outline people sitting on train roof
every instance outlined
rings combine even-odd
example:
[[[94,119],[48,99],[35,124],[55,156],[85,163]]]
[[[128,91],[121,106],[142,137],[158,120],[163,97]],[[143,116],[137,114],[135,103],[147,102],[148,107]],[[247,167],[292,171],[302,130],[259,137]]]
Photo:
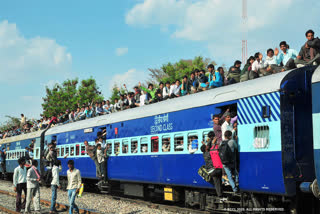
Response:
[[[241,65],[241,61],[237,60],[234,62],[234,66],[231,66],[229,70],[227,78],[228,82],[228,86],[230,84],[232,84],[240,82],[240,78],[241,68],[240,70]]]
[[[154,88],[153,84],[149,83],[151,84],[148,84],[148,88],[146,88],[142,86],[141,87],[141,83],[140,81],[138,87],[146,93],[149,93],[151,97],[151,100],[150,98],[149,103],[152,103],[156,101],[156,95],[155,97],[157,89],[158,88]]]
[[[199,79],[199,89],[200,91],[207,90],[208,77],[205,75],[205,70],[201,69],[200,72],[199,77],[198,81]]]
[[[218,68],[218,70],[215,70],[215,68],[213,64],[209,64],[207,67],[209,74],[208,83],[208,87],[210,88],[214,88],[223,86],[223,79]],[[218,67],[221,68],[223,67]]]
[[[312,30],[308,30],[305,34],[305,35],[307,39],[306,43],[302,46],[296,60],[295,61],[295,65],[296,63],[297,67],[301,67],[305,65],[320,64],[320,39],[318,38],[314,38],[314,31]]]
[[[283,71],[286,70],[288,70],[296,68],[294,61],[297,57],[298,56],[298,52],[296,50],[287,48],[289,47],[286,41],[282,41],[279,45],[281,50],[280,54],[278,48],[275,48],[274,55],[275,53],[276,59],[278,64],[282,63],[283,65]]]
[[[274,50],[270,48],[270,49],[267,50],[267,55],[265,61],[263,65],[263,67],[268,73],[269,74],[273,74],[278,73],[282,71],[282,67],[278,65],[276,57],[274,54]]]
[[[188,80],[188,76],[186,75],[185,75],[182,80],[181,89],[181,96],[188,95],[190,94],[191,86]]]

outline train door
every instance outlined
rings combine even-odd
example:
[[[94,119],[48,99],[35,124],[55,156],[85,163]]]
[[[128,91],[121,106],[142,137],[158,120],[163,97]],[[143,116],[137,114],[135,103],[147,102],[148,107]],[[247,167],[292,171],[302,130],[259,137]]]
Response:
[[[320,197],[319,192],[318,182],[320,181],[320,96],[319,98],[320,90],[320,65],[315,71],[313,74],[312,81],[312,110],[313,130],[313,138],[314,160],[315,168],[316,180],[314,181],[313,190],[314,195],[319,198]]]

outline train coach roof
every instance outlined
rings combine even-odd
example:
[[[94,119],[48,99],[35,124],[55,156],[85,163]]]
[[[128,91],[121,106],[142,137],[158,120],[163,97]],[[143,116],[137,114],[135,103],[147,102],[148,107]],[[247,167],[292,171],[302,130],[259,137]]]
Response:
[[[320,82],[320,67],[319,65],[315,71],[314,71],[312,79],[312,83],[315,83]]]
[[[278,91],[282,81],[286,75],[294,70],[284,72],[248,81],[230,85],[209,90],[187,96],[167,100],[157,103],[114,113],[68,124],[54,127],[49,129],[45,134],[53,134],[99,126],[127,120],[131,120],[165,113],[204,106],[212,104],[221,103],[247,97]]]
[[[0,145],[3,144],[8,143],[15,142],[23,140],[36,138],[40,137],[40,136],[42,132],[43,131],[36,131],[38,132],[33,132],[25,134],[23,134],[16,136],[11,137],[0,140]]]

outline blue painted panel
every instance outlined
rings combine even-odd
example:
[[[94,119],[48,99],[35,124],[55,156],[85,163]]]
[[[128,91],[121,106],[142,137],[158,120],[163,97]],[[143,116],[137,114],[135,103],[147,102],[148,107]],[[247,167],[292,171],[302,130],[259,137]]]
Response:
[[[244,152],[240,153],[240,164],[239,185],[241,190],[248,191],[266,192],[268,193],[285,194],[285,189],[283,177],[282,161],[281,152],[278,152]]]
[[[211,117],[215,114],[221,113],[221,109],[219,107],[228,105],[238,102],[236,101],[232,101],[224,103],[206,106],[174,112],[143,118],[127,121],[107,125],[107,138],[109,139],[129,137],[158,134],[183,131],[190,130],[195,130],[199,129],[212,128],[212,122]],[[118,135],[115,134],[116,127],[118,130]]]
[[[314,151],[314,155],[315,171],[318,182],[320,181],[320,96],[319,98],[320,90],[320,83],[314,83],[316,84],[312,84],[312,101],[313,121],[313,135]]]

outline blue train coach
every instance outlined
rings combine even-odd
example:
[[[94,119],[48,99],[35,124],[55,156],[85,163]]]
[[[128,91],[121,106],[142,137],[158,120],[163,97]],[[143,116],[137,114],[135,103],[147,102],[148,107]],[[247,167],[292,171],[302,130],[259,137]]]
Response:
[[[80,169],[82,176],[89,187],[97,182],[95,164],[86,153],[84,144],[85,140],[93,145],[95,138],[102,133],[106,133],[105,143],[111,147],[111,153],[107,162],[108,192],[120,192],[126,195],[149,198],[159,198],[171,201],[182,201],[188,206],[197,206],[201,209],[227,211],[247,211],[242,209],[263,208],[259,211],[273,211],[297,213],[315,213],[319,211],[319,202],[311,192],[317,173],[319,177],[319,144],[316,132],[317,123],[318,101],[315,91],[320,88],[317,84],[315,67],[305,67],[245,82],[222,87],[183,97],[124,111],[51,128],[40,136],[40,151],[44,148],[45,142],[57,141],[58,158],[63,162],[62,183],[66,185],[67,160],[71,159],[75,160],[75,167]],[[212,183],[207,182],[198,175],[198,169],[205,164],[200,149],[201,141],[205,141],[208,133],[213,128],[212,115],[224,113],[228,109],[236,114],[238,125],[239,177],[240,194],[232,194],[227,186],[224,193],[229,196],[227,201],[221,202],[216,195]],[[191,144],[193,140],[198,140],[198,148]]]

